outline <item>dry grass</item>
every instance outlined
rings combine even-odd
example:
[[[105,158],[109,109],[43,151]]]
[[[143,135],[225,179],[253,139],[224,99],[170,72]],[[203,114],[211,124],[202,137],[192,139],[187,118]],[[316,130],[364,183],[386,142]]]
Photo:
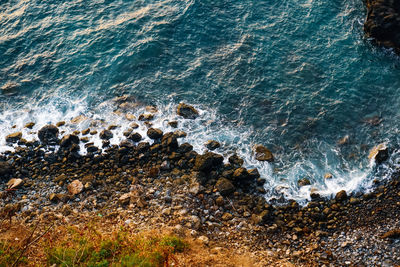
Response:
[[[199,241],[184,235],[177,236],[170,228],[140,231],[132,227],[127,227],[105,218],[97,218],[83,219],[81,223],[60,225],[49,228],[48,224],[40,224],[37,228],[15,223],[0,229],[0,267],[14,266],[39,266],[70,266],[203,266],[293,266],[289,263],[284,261],[266,265],[249,252],[248,248],[239,250],[232,249],[227,243],[205,245]],[[261,256],[265,259],[269,256]]]

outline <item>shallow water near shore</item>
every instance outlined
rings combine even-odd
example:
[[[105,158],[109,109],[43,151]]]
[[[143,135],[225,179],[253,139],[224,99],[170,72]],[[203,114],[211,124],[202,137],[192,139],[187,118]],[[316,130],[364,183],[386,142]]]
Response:
[[[159,111],[153,125],[167,131],[172,130],[166,121],[179,119],[179,128],[188,132],[188,136],[182,141],[192,143],[197,151],[204,152],[204,142],[211,138],[221,142],[222,146],[217,152],[227,156],[236,152],[245,159],[246,166],[258,168],[267,181],[265,188],[268,199],[284,196],[301,201],[309,198],[310,191],[314,188],[323,195],[330,195],[342,189],[349,191],[367,191],[373,180],[387,178],[399,165],[399,152],[395,149],[398,143],[400,99],[400,60],[390,52],[374,47],[364,38],[362,28],[366,10],[362,1],[249,1],[164,1],[91,1],[90,3],[78,1],[5,1],[0,7],[0,127],[4,130],[0,134],[1,151],[11,148],[5,145],[4,135],[22,129],[24,123],[36,121],[35,131],[43,125],[73,118],[79,115],[105,120],[104,126],[111,124],[121,125],[111,142],[117,143],[123,138],[122,133],[129,123],[123,115],[115,114],[115,104],[110,100],[117,96],[131,95],[141,103],[137,109],[130,111],[138,117],[148,104],[157,105]],[[392,150],[391,159],[378,169],[368,160],[369,149],[384,141]],[[193,121],[177,118],[174,107],[181,101],[192,104],[201,111],[201,117]],[[258,142],[270,148],[276,159],[274,164],[256,162],[250,148]],[[66,131],[89,127],[89,120],[76,125],[66,125]],[[299,188],[296,182],[302,178],[308,178],[312,185]],[[333,179],[324,180],[325,173],[332,173]],[[24,137],[29,140],[29,129],[23,129]],[[145,133],[144,125],[138,131]]]

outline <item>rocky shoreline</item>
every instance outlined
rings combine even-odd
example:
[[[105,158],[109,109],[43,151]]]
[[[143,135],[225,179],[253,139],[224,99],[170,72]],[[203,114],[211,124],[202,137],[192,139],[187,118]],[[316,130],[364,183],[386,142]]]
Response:
[[[20,132],[7,135],[7,142],[18,144],[13,152],[7,152],[0,156],[0,210],[3,219],[1,223],[16,221],[29,225],[35,222],[78,223],[81,215],[100,217],[142,229],[170,226],[179,234],[186,234],[202,242],[204,246],[230,248],[251,253],[256,266],[279,266],[282,259],[296,266],[394,266],[400,264],[400,239],[400,174],[395,174],[390,181],[377,183],[372,193],[348,195],[345,191],[338,192],[334,199],[326,199],[312,193],[312,201],[303,207],[294,201],[288,201],[283,205],[272,205],[263,198],[265,180],[259,174],[257,170],[244,168],[242,159],[236,155],[231,156],[225,165],[223,156],[210,151],[198,155],[188,143],[179,144],[178,139],[187,134],[179,130],[166,133],[151,126],[151,112],[139,118],[134,124],[148,126],[147,135],[153,142],[144,142],[141,135],[133,129],[123,135],[127,138],[118,145],[110,145],[109,140],[118,127],[110,126],[98,133],[88,129],[65,134],[60,138],[65,122],[43,126],[37,133],[39,140],[27,142]],[[177,114],[188,119],[196,119],[198,112],[190,105],[180,104],[177,108]],[[255,151],[258,160],[273,161],[273,156],[266,147],[256,146]],[[103,148],[97,147],[86,137],[91,133],[103,139]],[[210,150],[216,148],[219,144],[213,140],[204,145]],[[82,142],[87,150],[86,154],[79,153]],[[176,122],[170,122],[173,127],[179,127]]]
[[[367,36],[373,38],[373,41],[380,46],[388,48],[392,48],[396,53],[400,53],[400,4],[398,1],[390,0],[366,0],[367,10],[367,15],[366,20],[364,24],[364,30]]]

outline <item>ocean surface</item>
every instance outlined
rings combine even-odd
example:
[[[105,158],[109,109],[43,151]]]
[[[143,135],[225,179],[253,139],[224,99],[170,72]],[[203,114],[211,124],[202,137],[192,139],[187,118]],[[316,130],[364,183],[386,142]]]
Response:
[[[244,158],[246,166],[258,168],[266,180],[266,198],[271,200],[284,197],[306,202],[312,189],[327,197],[342,189],[354,192],[367,191],[375,179],[385,179],[399,167],[400,155],[398,150],[400,121],[400,59],[390,51],[375,47],[363,35],[363,22],[366,15],[366,9],[362,0],[286,0],[254,1],[222,0],[108,1],[2,0],[0,6],[0,151],[11,150],[3,138],[10,133],[23,130],[24,138],[31,140],[41,126],[82,115],[88,117],[75,124],[68,124],[62,129],[71,130],[88,128],[91,120],[101,120],[104,125],[115,124],[122,125],[111,142],[118,143],[122,138],[122,132],[129,124],[124,115],[116,110],[115,97],[128,95],[136,99],[137,106],[128,111],[136,116],[143,113],[146,105],[157,105],[158,111],[153,125],[169,132],[168,120],[179,120],[179,128],[188,132],[188,137],[181,141],[193,143],[198,152],[204,152],[204,142],[212,138],[223,144],[217,152],[227,156],[237,153]],[[368,160],[369,149],[383,142],[390,147],[391,159],[382,166],[376,166]],[[191,104],[200,110],[201,117],[193,121],[176,117],[175,108],[180,101]],[[257,162],[252,152],[253,144],[263,144],[273,151],[275,163]],[[310,186],[298,187],[297,180],[307,177],[311,182]],[[37,123],[33,130],[23,128],[24,124],[32,121]],[[332,174],[333,179],[323,179],[326,173]],[[143,125],[139,130],[144,133],[146,129]]]

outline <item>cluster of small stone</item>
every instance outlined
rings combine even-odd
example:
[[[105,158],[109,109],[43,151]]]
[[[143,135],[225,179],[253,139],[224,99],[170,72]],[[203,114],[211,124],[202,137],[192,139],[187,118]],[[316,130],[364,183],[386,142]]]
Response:
[[[99,132],[100,137],[104,140],[102,149],[86,141],[87,154],[81,156],[79,149],[81,140],[76,133],[68,134],[59,139],[59,127],[63,124],[45,126],[38,131],[39,141],[25,142],[20,133],[7,136],[8,142],[18,142],[16,149],[1,156],[0,169],[2,193],[1,212],[5,218],[17,215],[27,222],[42,219],[73,220],[78,213],[92,213],[122,220],[129,224],[135,224],[140,226],[166,224],[175,226],[177,230],[187,229],[205,243],[210,241],[234,244],[247,243],[260,251],[269,248],[268,253],[278,258],[287,258],[301,265],[316,262],[328,266],[333,262],[343,265],[349,263],[359,265],[373,259],[377,264],[388,261],[386,252],[399,248],[399,243],[387,244],[378,247],[385,253],[373,255],[370,245],[360,246],[359,254],[364,256],[357,262],[353,254],[347,255],[347,247],[354,242],[354,232],[361,227],[373,229],[379,224],[380,234],[399,227],[400,185],[398,176],[394,176],[387,184],[378,185],[373,193],[348,196],[345,191],[339,191],[334,199],[325,199],[314,193],[310,202],[304,208],[294,201],[288,201],[285,205],[274,206],[266,202],[263,196],[265,179],[261,178],[257,170],[244,168],[242,159],[236,155],[229,156],[227,165],[220,154],[209,151],[199,155],[188,142],[179,145],[178,139],[187,134],[180,131],[165,133],[149,125],[147,135],[154,143],[144,142],[141,135],[132,131],[126,134],[127,138],[118,145],[110,145],[109,140],[115,127]],[[194,120],[199,113],[192,107],[182,103],[177,110],[178,115]],[[274,161],[272,153],[263,146],[255,146],[254,151],[258,160]],[[372,231],[366,231],[365,242],[371,242],[377,235]],[[214,140],[204,144],[211,151],[221,145]],[[385,154],[385,149],[376,150],[376,156]],[[393,257],[390,262],[398,263],[400,259]],[[391,217],[390,225],[385,221]],[[398,237],[391,235],[388,240]],[[386,240],[379,237],[382,243]]]

